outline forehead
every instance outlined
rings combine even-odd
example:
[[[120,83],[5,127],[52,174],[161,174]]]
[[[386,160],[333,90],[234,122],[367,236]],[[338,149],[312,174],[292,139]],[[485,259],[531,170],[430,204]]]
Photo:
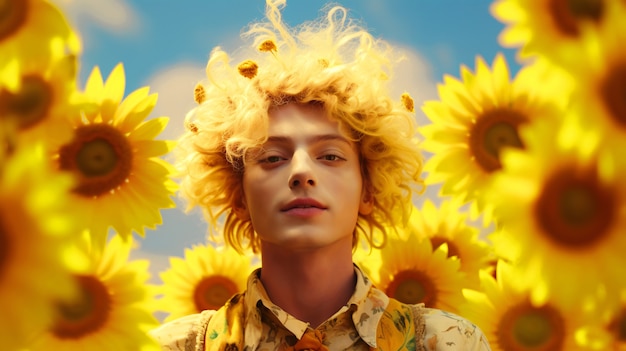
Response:
[[[328,113],[321,105],[288,103],[284,105],[272,108],[269,112],[269,116],[268,137],[275,136],[293,136],[305,134],[320,135],[337,135],[348,139],[352,139],[346,129],[342,127],[338,121],[330,118]]]

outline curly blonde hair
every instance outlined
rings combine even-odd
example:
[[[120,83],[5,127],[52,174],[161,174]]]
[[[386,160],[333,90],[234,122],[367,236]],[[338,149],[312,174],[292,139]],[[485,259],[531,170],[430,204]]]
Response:
[[[249,248],[258,253],[260,244],[250,220],[238,217],[235,208],[241,208],[244,196],[242,183],[246,151],[267,141],[268,111],[273,107],[288,103],[320,104],[340,126],[351,131],[359,151],[365,188],[373,200],[374,210],[367,216],[359,215],[354,233],[354,245],[362,234],[371,246],[383,246],[386,238],[385,229],[407,221],[411,210],[413,194],[422,192],[424,184],[421,174],[423,161],[418,145],[412,99],[406,94],[396,99],[391,99],[388,87],[397,54],[387,42],[375,38],[347,15],[347,10],[339,6],[328,8],[320,19],[291,28],[283,23],[280,11],[285,5],[285,0],[267,0],[266,16],[269,21],[252,24],[242,36],[253,40],[247,58],[235,66],[231,65],[231,57],[218,46],[212,51],[206,67],[207,78],[195,88],[195,99],[200,104],[187,115],[185,123],[187,131],[178,141],[176,165],[182,176],[181,192],[188,201],[188,210],[199,205],[213,230],[222,219],[224,241],[239,251]]]

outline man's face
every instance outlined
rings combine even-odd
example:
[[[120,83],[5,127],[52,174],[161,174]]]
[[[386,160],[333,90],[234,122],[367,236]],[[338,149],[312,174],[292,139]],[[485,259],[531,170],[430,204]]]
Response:
[[[359,213],[369,214],[373,206],[364,193],[358,153],[355,144],[344,137],[337,122],[330,121],[322,108],[308,105],[286,104],[271,111],[267,142],[248,156],[243,178],[245,209],[262,243],[294,250],[306,250],[327,246],[339,241],[348,241],[351,245],[353,233]]]

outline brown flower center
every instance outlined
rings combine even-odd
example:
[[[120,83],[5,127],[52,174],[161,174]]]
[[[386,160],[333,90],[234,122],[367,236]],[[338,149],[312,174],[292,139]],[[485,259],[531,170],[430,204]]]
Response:
[[[626,62],[623,62],[612,69],[607,70],[608,74],[602,82],[600,86],[600,91],[601,97],[611,117],[618,126],[625,130],[626,130]]]
[[[626,308],[622,308],[621,312],[613,319],[609,325],[609,330],[615,339],[616,340],[621,343],[626,343]]]
[[[73,190],[77,193],[86,197],[103,195],[114,191],[126,182],[131,173],[132,167],[132,148],[127,138],[117,128],[104,124],[93,124],[79,127],[75,132],[74,138],[70,143],[63,146],[59,152],[61,169],[74,172],[79,177],[78,186]]]
[[[535,215],[540,226],[549,238],[556,244],[570,248],[582,248],[595,244],[608,235],[616,215],[616,199],[612,189],[602,185],[599,180],[596,173],[588,170],[584,171],[579,171],[575,169],[565,168],[549,177],[535,205]]]
[[[475,124],[470,132],[469,141],[469,147],[471,153],[481,168],[488,172],[496,171],[502,167],[499,157],[500,152],[503,147],[510,147],[523,148],[523,144],[518,135],[518,127],[527,120],[525,116],[514,110],[505,108],[501,108],[485,112],[483,115],[477,118]]]
[[[13,93],[7,90],[0,91],[0,112],[2,115],[9,116],[15,119],[20,129],[27,129],[36,125],[47,117],[53,102],[53,90],[47,82],[39,75],[29,75],[22,77],[21,88],[17,93]]]
[[[215,275],[213,276],[204,277],[196,286],[194,293],[194,302],[198,312],[205,310],[214,310],[219,308],[227,302],[232,296],[238,292],[237,285],[229,278],[223,276]]]
[[[97,277],[86,275],[76,276],[79,288],[79,293],[77,297],[70,301],[63,301],[57,305],[58,316],[52,328],[52,333],[58,337],[64,339],[77,339],[87,334],[98,331],[107,321],[112,305],[112,299],[105,285]]]
[[[456,256],[456,257],[460,257],[460,254],[458,249],[456,245],[452,242],[445,238],[437,236],[435,236],[431,238],[430,239],[433,249],[433,251],[435,250],[445,243],[448,247],[448,258]]]
[[[437,302],[437,291],[431,278],[422,272],[415,270],[403,270],[394,275],[393,279],[388,286],[386,290],[387,295],[401,302],[410,304],[421,303],[423,302],[427,307],[434,307]]]
[[[580,34],[579,21],[588,20],[598,23],[601,21],[604,10],[604,0],[551,0],[548,5],[549,10],[555,25],[565,36],[576,37]]]
[[[9,38],[23,26],[26,20],[29,9],[29,1],[0,0],[0,43]]]
[[[559,311],[548,305],[540,307],[534,307],[528,303],[524,302],[512,307],[503,314],[499,322],[498,328],[496,332],[497,343],[502,350],[521,351],[544,351],[561,350],[564,343],[565,335],[565,323],[563,317]]]

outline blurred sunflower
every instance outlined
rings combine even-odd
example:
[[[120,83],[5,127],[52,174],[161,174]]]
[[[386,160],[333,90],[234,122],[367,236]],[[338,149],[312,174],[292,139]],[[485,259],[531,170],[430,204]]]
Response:
[[[19,66],[33,62],[44,62],[68,54],[78,54],[80,50],[80,42],[78,37],[69,25],[61,12],[47,0],[11,0],[0,3],[0,53],[0,86],[4,87],[8,86],[12,91],[20,86]]]
[[[585,324],[576,331],[576,340],[578,344],[586,347],[590,350],[605,350],[622,351],[626,350],[626,288],[621,291],[621,299],[619,304],[615,305],[607,305],[601,295],[592,303],[584,306],[584,316]]]
[[[506,26],[499,36],[499,43],[505,47],[521,48],[518,53],[520,58],[525,59],[535,55],[547,57],[557,63],[568,62],[578,60],[582,33],[587,30],[596,30],[604,26],[607,14],[615,9],[617,1],[596,0],[592,1],[566,0],[496,0],[491,5],[490,10],[493,16]]]
[[[460,269],[460,263],[458,257],[448,257],[448,246],[444,244],[434,250],[429,240],[422,239],[414,228],[409,228],[406,239],[394,237],[390,237],[383,248],[375,251],[380,255],[380,268],[372,273],[371,277],[375,285],[389,296],[405,303],[424,303],[426,307],[443,309],[454,313],[464,301],[462,289],[467,287],[465,275]]]
[[[153,139],[167,126],[167,116],[144,121],[156,104],[156,94],[149,95],[149,88],[145,87],[133,92],[122,101],[125,85],[124,67],[119,63],[113,70],[104,85],[99,68],[94,68],[87,82],[82,106],[86,106],[80,115],[72,115],[70,121],[75,129],[71,140],[59,148],[57,156],[60,169],[71,172],[76,176],[78,185],[73,189],[74,210],[82,228],[89,228],[89,232],[96,237],[96,244],[104,245],[110,226],[124,238],[130,237],[132,230],[144,236],[144,226],[153,229],[163,221],[159,209],[175,207],[172,199],[176,186],[171,177],[174,167],[159,157],[171,151],[172,142]]]
[[[606,15],[606,24],[601,31],[587,32],[584,38],[585,48],[578,53],[576,64],[569,68],[570,73],[580,80],[572,100],[576,102],[574,106],[578,113],[579,121],[585,128],[596,128],[609,147],[615,150],[622,150],[626,148],[626,93],[626,53],[623,48],[626,38],[626,7],[615,6],[614,10]]]
[[[19,134],[21,142],[43,141],[48,149],[69,141],[73,130],[66,117],[72,114],[70,100],[76,89],[76,71],[77,61],[75,56],[66,56],[51,62],[47,67],[31,63],[27,63],[20,68],[20,86],[14,91],[0,85],[0,118],[2,122]]]
[[[458,257],[460,261],[460,270],[466,274],[467,280],[467,287],[478,288],[479,280],[478,271],[485,269],[489,269],[494,258],[490,245],[478,238],[479,230],[468,223],[467,215],[461,212],[460,208],[451,201],[443,201],[438,208],[432,201],[427,199],[419,210],[412,212],[411,224],[419,235],[423,236],[431,242],[433,249],[437,249],[443,244],[447,244],[448,250],[448,257]]]
[[[534,93],[536,82],[533,78],[539,76],[534,66],[526,66],[517,76],[515,81],[511,82],[507,65],[503,56],[498,54],[495,59],[491,70],[482,58],[478,57],[476,61],[476,74],[471,73],[464,65],[461,69],[462,82],[449,76],[444,77],[444,84],[439,86],[440,101],[429,101],[424,104],[423,110],[432,123],[423,127],[422,132],[425,137],[423,148],[434,154],[426,161],[424,169],[428,174],[426,180],[430,184],[443,182],[440,194],[455,197],[463,204],[471,202],[470,212],[473,220],[480,214],[484,215],[485,224],[491,221],[491,206],[483,197],[494,172],[501,170],[500,153],[503,148],[524,148],[518,134],[519,126],[540,117],[557,115],[552,111],[559,106]],[[545,65],[538,68],[544,69]]]
[[[32,346],[32,351],[47,350],[81,351],[86,350],[160,350],[158,344],[148,336],[148,331],[158,326],[158,322],[152,314],[155,309],[153,287],[146,285],[149,277],[147,260],[129,261],[132,240],[124,241],[118,236],[113,236],[103,250],[93,248],[88,238],[78,244],[90,260],[90,266],[87,270],[74,274],[74,279],[79,288],[79,293],[70,299],[59,300],[56,307],[56,318],[49,331],[37,337]]]
[[[582,323],[578,314],[562,308],[555,300],[549,300],[542,304],[536,305],[531,302],[528,291],[520,287],[517,283],[518,277],[508,264],[500,261],[497,266],[497,282],[495,278],[484,271],[480,272],[482,291],[464,290],[464,294],[468,302],[462,309],[462,315],[471,320],[484,332],[491,345],[493,351],[567,351],[584,350],[576,344],[574,333]]]
[[[256,266],[252,264],[251,257],[241,254],[229,247],[222,246],[215,248],[210,245],[196,245],[190,249],[186,249],[184,258],[170,257],[170,268],[160,274],[163,284],[161,288],[163,296],[160,302],[161,310],[169,313],[165,320],[169,321],[187,315],[197,313],[209,309],[215,310],[222,306],[232,295],[244,291],[246,287],[248,276]]]
[[[380,269],[382,263],[380,254],[377,253],[378,249],[372,248],[367,244],[363,243],[362,245],[358,245],[353,251],[353,261],[361,270],[367,277],[373,276],[376,271]]]
[[[70,297],[75,291],[68,268],[79,263],[68,250],[70,241],[74,238],[75,229],[72,223],[71,212],[68,211],[68,194],[72,185],[71,177],[53,172],[45,151],[41,144],[33,144],[15,151],[11,156],[4,158],[0,164],[0,301],[2,301],[2,313],[0,313],[0,337],[3,349],[14,350],[25,343],[32,333],[45,329],[52,320],[54,311],[53,300]]]
[[[608,315],[607,322],[604,327],[610,336],[612,350],[622,351],[626,350],[626,288],[621,293],[621,302],[618,307],[613,309],[611,313]]]
[[[623,180],[626,175],[626,163],[598,150],[596,139],[594,131],[577,129],[571,120],[556,123],[546,120],[541,120],[521,129],[520,134],[526,146],[526,150],[506,150],[502,157],[504,168],[496,177],[491,192],[501,229],[491,236],[495,251],[513,260],[518,276],[532,279],[532,296],[534,304],[540,304],[549,299],[562,301],[566,307],[582,303],[600,293],[605,294],[607,301],[616,301],[620,290],[626,283],[623,278],[623,254],[626,250],[626,186]]]

